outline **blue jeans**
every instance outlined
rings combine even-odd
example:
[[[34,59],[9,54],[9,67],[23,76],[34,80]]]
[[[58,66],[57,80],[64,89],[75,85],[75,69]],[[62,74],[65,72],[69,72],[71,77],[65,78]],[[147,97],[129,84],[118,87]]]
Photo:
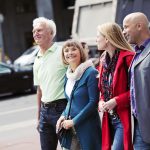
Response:
[[[139,128],[138,122],[135,118],[134,121],[135,119],[134,123],[135,121],[134,132],[134,137],[133,141],[134,147],[135,150],[150,150],[150,144],[149,143],[145,143],[142,138],[141,135]]]
[[[117,119],[110,119],[111,121],[111,129],[112,143],[112,150],[123,150],[124,149],[123,138],[123,127],[121,122],[119,118],[115,118]]]
[[[55,101],[56,105],[50,106],[45,107],[41,105],[40,117],[39,128],[40,137],[41,147],[42,150],[56,150],[58,141],[58,138],[56,132],[56,125],[57,121],[62,113],[63,109],[64,110],[66,106],[66,101],[64,98],[63,100],[59,100]]]

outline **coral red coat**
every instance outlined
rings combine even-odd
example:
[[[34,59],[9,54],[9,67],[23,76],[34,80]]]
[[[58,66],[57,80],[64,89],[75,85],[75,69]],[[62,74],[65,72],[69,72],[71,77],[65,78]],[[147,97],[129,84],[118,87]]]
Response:
[[[131,62],[134,55],[134,52],[127,51],[123,50],[121,50],[119,56],[114,73],[114,77],[112,82],[113,90],[113,96],[116,100],[117,104],[116,110],[119,116],[123,126],[124,131],[123,138],[124,146],[124,150],[133,150],[132,140],[131,131],[131,121],[130,102],[130,94],[128,86],[128,67],[129,67]],[[106,112],[105,112],[102,119],[102,150],[111,150],[111,142],[112,144],[110,133],[108,113]],[[101,76],[103,72],[103,68],[101,62],[104,58],[105,52],[104,52],[100,60],[99,71],[100,75],[99,86],[101,94],[100,99],[101,100],[103,100],[103,94],[101,86]]]

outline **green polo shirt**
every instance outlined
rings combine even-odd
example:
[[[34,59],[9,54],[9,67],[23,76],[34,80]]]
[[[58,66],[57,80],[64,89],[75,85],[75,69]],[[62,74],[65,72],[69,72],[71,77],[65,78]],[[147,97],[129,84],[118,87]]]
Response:
[[[33,68],[34,72],[34,85],[39,86],[41,86],[40,87],[42,91],[42,97],[41,101],[45,102],[49,102],[60,99],[65,98],[64,93],[64,78],[66,71],[67,68],[66,67],[62,62],[61,51],[62,53],[62,47],[57,45],[57,43],[55,43],[42,55],[39,50],[39,52],[35,60]]]

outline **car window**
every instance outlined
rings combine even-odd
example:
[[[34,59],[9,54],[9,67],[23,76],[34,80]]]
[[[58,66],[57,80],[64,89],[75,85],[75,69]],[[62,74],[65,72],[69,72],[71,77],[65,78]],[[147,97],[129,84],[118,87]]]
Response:
[[[0,65],[0,74],[11,73],[11,70],[8,68],[2,65]]]

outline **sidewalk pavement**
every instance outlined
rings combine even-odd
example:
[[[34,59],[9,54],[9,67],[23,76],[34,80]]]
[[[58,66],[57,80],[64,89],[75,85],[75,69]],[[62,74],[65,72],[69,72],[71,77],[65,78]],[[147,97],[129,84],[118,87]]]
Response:
[[[37,137],[26,138],[18,140],[15,140],[15,138],[12,142],[12,140],[10,141],[6,141],[0,140],[0,150],[41,150],[40,147],[39,136],[35,136]],[[58,146],[57,150],[61,150],[59,143]]]

